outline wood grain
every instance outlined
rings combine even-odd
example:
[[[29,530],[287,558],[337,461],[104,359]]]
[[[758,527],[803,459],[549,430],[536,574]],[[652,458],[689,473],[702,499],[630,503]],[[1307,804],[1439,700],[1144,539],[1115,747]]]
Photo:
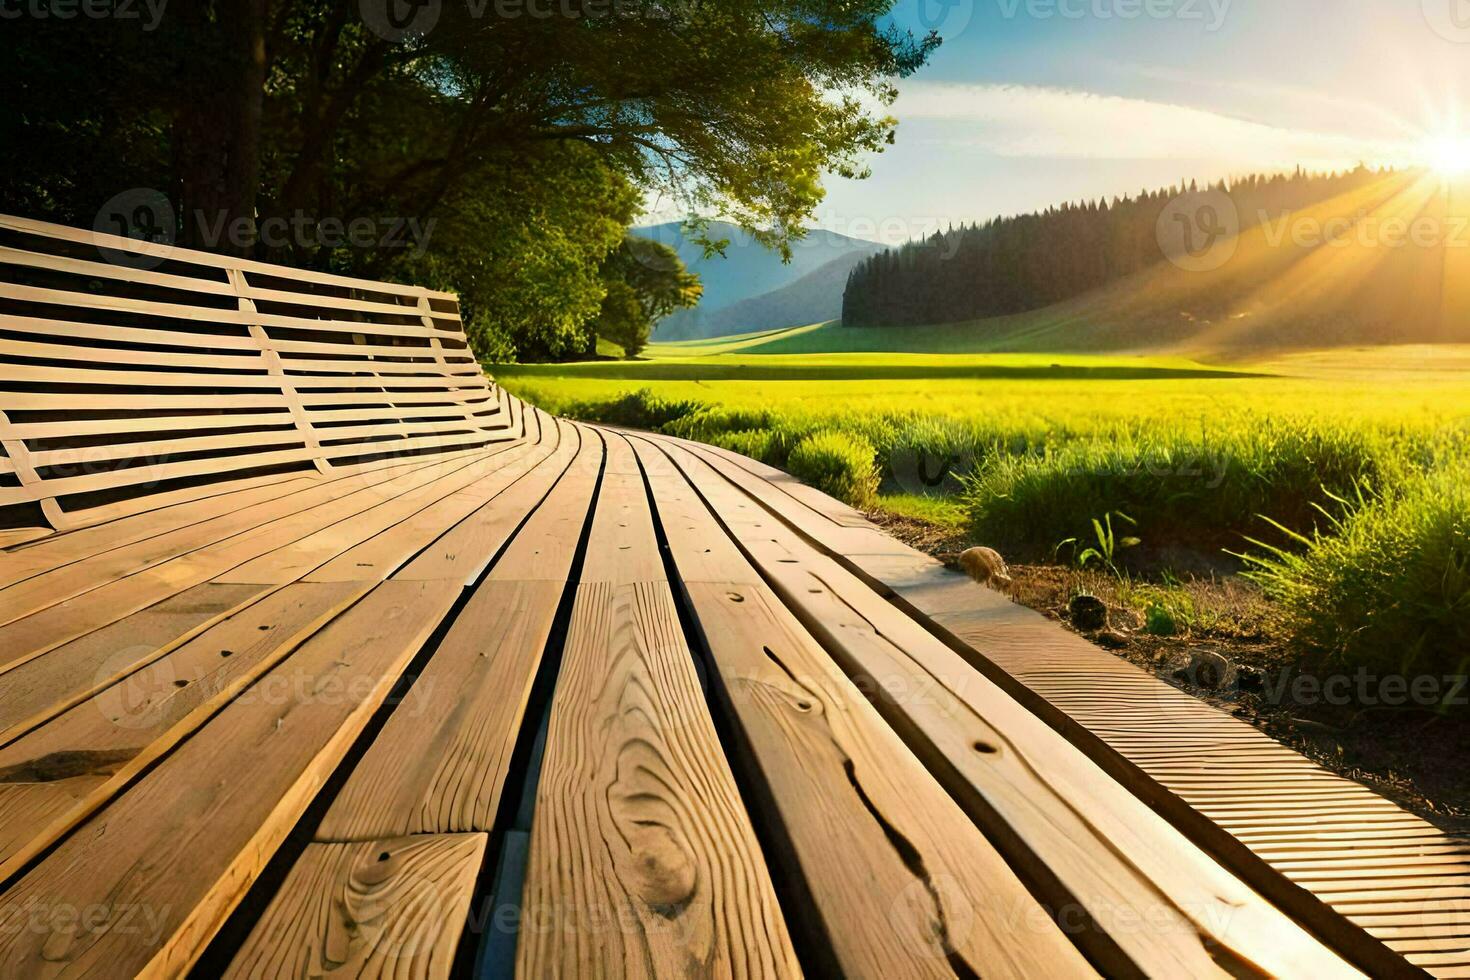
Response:
[[[483,834],[443,834],[346,844],[309,844],[226,971],[225,977],[270,980],[280,977],[389,977],[416,980],[449,977],[488,838]]]
[[[403,703],[398,706],[329,809],[315,835],[321,841],[358,841],[408,834],[490,830],[498,809],[508,763],[521,727],[527,701],[564,587],[561,583],[491,581],[478,588]]]
[[[1092,969],[1001,857],[821,648],[771,593],[663,454],[642,443],[637,452],[645,464],[663,527],[679,521],[686,533],[670,537],[671,550],[696,623],[711,656],[716,686],[741,735],[748,778],[765,784],[765,817],[782,828],[782,867],[800,873],[838,970],[849,976],[1089,976]],[[694,578],[728,570],[732,579],[727,584]],[[712,567],[713,544],[732,548]]]
[[[1058,735],[918,625],[773,518],[731,506],[741,493],[686,451],[671,448],[672,457],[717,513],[754,528],[749,555],[784,603],[874,700],[878,709],[969,814],[1053,908],[1083,910],[1094,925],[1074,937],[1105,971],[1207,976],[1245,969],[1277,974],[1354,975],[1356,971],[1218,865]],[[726,522],[738,536],[742,525]]]
[[[97,910],[83,925],[74,920],[48,920],[36,929],[0,929],[0,961],[19,974],[44,977],[63,974],[175,976],[184,973],[244,893],[390,689],[393,682],[458,597],[458,587],[432,583],[387,583],[321,632],[252,687],[260,696],[236,700],[108,807],[89,819],[4,895],[10,914],[36,905]]]
[[[112,683],[0,751],[0,816],[23,812],[28,818],[0,820],[0,881],[10,875],[115,795],[138,773],[173,748],[317,630],[367,592],[367,586],[296,584],[274,593],[176,649]],[[63,790],[70,799],[60,800],[55,791]]]
[[[586,563],[596,579],[579,584],[554,699],[535,808],[518,956],[520,976],[795,976],[800,970],[764,862],[717,738],[666,581],[618,582],[619,568],[649,568],[636,553],[657,553],[646,495],[631,449],[619,436],[609,440],[607,471],[597,500]]]

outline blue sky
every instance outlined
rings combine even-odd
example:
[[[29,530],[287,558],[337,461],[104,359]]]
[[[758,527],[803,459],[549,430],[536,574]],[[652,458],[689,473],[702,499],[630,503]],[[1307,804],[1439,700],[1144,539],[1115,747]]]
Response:
[[[1426,143],[1470,131],[1470,0],[900,0],[894,20],[919,32],[934,24],[946,40],[927,68],[900,84],[898,145],[870,161],[874,176],[862,182],[831,180],[818,225],[860,237],[896,242],[941,225],[1027,211],[1055,203],[1256,171],[1350,166],[1359,160],[1408,166],[1423,159]],[[1466,105],[1466,128],[1456,118]]]

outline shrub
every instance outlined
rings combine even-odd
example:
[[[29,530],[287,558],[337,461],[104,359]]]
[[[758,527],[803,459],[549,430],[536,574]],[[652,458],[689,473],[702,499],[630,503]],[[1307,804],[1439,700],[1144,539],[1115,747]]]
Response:
[[[1384,499],[1355,501],[1350,513],[1322,532],[1297,538],[1304,550],[1269,549],[1266,554],[1248,558],[1250,576],[1280,605],[1283,626],[1303,649],[1348,664],[1383,673],[1462,673],[1470,660],[1470,465],[1460,464],[1407,482],[1399,491]]]
[[[659,397],[646,388],[612,398],[598,401],[578,401],[560,404],[555,413],[581,420],[599,422],[616,426],[654,431],[661,431],[672,422],[698,411],[701,407],[698,402],[673,400]]]
[[[772,451],[776,440],[772,432],[762,429],[754,429],[720,433],[711,439],[713,444],[763,462],[772,462]]]
[[[869,506],[876,495],[879,480],[874,461],[876,451],[870,442],[860,436],[836,431],[824,431],[805,438],[791,451],[786,467],[793,475],[835,497],[855,506]]]

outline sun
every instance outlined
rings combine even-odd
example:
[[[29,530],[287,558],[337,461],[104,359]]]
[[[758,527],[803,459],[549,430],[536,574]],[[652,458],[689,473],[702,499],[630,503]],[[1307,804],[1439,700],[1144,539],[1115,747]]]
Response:
[[[1426,140],[1421,148],[1421,157],[1425,166],[1442,176],[1449,177],[1459,177],[1470,173],[1470,138],[1458,136],[1441,136]]]

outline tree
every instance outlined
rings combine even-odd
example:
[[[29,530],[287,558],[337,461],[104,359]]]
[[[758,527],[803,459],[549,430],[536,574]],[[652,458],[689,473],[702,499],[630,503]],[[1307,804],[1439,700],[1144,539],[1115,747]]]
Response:
[[[7,58],[0,59],[0,208],[71,224],[91,226],[106,201],[132,188],[150,188],[170,204],[161,230],[185,245],[373,278],[434,277],[435,284],[462,292],[476,311],[478,350],[561,357],[585,338],[602,301],[596,270],[620,237],[608,233],[609,221],[627,222],[630,189],[664,195],[690,214],[739,222],[765,244],[788,252],[820,201],[823,174],[863,175],[862,158],[892,141],[895,122],[881,110],[896,95],[891,81],[920,67],[938,42],[884,26],[892,0],[445,0],[413,5],[397,0],[194,0],[152,22],[147,4],[136,19],[32,17],[6,21]],[[354,239],[326,232],[365,220],[377,231]],[[403,226],[434,231],[404,240]]]
[[[597,323],[597,335],[622,346],[627,357],[636,357],[646,345],[655,322],[678,309],[696,305],[702,294],[702,286],[697,275],[688,272],[674,249],[663,243],[629,234],[603,263],[603,278],[606,291]]]

